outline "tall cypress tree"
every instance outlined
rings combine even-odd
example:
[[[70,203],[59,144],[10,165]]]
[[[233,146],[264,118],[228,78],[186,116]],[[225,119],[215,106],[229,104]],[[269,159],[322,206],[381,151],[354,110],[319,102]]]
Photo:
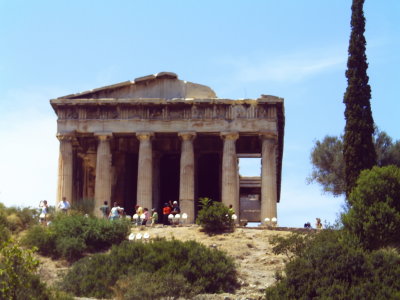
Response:
[[[364,36],[365,26],[365,20],[363,10],[364,0],[353,0],[352,6],[351,29],[351,33],[348,52],[348,58],[346,75],[348,84],[344,97],[345,109],[345,117],[346,121],[344,139],[344,149],[346,192],[347,199],[356,182],[359,175],[362,170],[372,168],[376,163],[376,154],[372,138],[374,130],[374,123],[370,106],[371,90],[368,80],[367,70],[368,66],[365,52],[366,48],[366,41]]]

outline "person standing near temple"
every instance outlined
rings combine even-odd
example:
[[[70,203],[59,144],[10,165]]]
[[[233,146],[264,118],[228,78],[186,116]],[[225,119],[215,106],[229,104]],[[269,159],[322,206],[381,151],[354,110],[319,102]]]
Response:
[[[152,209],[152,214],[150,218],[151,220],[151,226],[154,226],[158,221],[158,214],[155,208]]]
[[[322,222],[321,224],[321,219],[320,218],[316,218],[316,228],[318,229],[322,229],[323,227]]]
[[[112,207],[110,212],[109,214],[109,218],[111,221],[116,220],[120,217],[119,210],[120,212],[120,207],[119,207],[117,202],[114,202],[114,206]]]
[[[99,208],[101,211],[104,219],[105,217],[105,219],[108,218],[109,214],[109,209],[108,202],[106,201],[104,201],[104,204]]]
[[[168,217],[171,212],[171,206],[167,203],[165,203],[163,209],[163,224],[165,225],[169,225],[169,221]]]
[[[230,204],[228,210],[228,211],[230,214],[231,215],[235,214],[235,212],[233,208],[233,206],[234,205]]]
[[[141,217],[143,213],[143,207],[137,205],[136,208],[136,213],[138,217],[137,220],[137,226],[141,225],[142,223],[142,219]]]
[[[62,211],[62,212],[67,213],[71,206],[69,202],[67,201],[66,197],[63,197],[61,202],[59,203],[57,207]]]
[[[175,217],[176,214],[180,214],[180,208],[177,201],[173,201],[171,212]]]
[[[47,200],[44,200],[40,202],[39,207],[41,211],[39,216],[40,222],[41,224],[46,225],[47,223],[48,207],[49,209],[48,205]]]
[[[142,220],[142,225],[144,225],[145,226],[150,217],[149,214],[148,208],[144,208],[143,211],[144,218]]]

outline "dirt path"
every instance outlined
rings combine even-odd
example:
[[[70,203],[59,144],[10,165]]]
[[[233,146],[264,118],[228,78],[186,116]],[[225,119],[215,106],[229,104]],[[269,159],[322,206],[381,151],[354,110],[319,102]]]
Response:
[[[272,253],[272,247],[269,243],[269,238],[274,235],[288,235],[289,231],[281,231],[253,228],[238,228],[232,233],[227,233],[218,235],[210,236],[200,231],[198,226],[180,227],[172,227],[160,227],[132,228],[132,233],[148,233],[151,238],[162,237],[168,239],[174,238],[181,241],[194,240],[203,244],[209,247],[216,248],[224,251],[234,258],[237,265],[239,280],[241,286],[234,295],[230,294],[212,295],[200,295],[195,298],[199,300],[206,299],[261,299],[264,289],[274,283],[274,275],[277,270],[282,270],[284,265],[283,256],[277,256]],[[54,283],[59,276],[66,270],[66,263],[41,257],[42,264],[40,270],[42,277],[50,284]]]

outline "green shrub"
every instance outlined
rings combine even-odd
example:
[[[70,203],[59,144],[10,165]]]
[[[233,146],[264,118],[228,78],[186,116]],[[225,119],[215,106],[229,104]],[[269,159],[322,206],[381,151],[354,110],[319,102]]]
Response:
[[[0,222],[0,245],[3,242],[7,241],[10,238],[11,234],[7,227],[3,225]]]
[[[230,212],[229,208],[220,202],[214,202],[208,198],[200,198],[199,201],[200,201],[201,209],[198,214],[197,218],[196,223],[200,225],[205,232],[210,233],[215,233],[227,231],[232,231],[234,228],[234,222],[231,217],[232,217],[232,213]]]
[[[131,300],[154,299],[159,299],[165,297],[170,297],[174,299],[181,297],[189,299],[197,293],[195,288],[191,286],[184,276],[180,274],[168,274],[156,272],[156,273],[141,272],[136,275],[126,276],[121,277],[117,282],[115,287],[113,288],[115,295],[115,299],[120,300]]]
[[[233,291],[237,285],[236,272],[233,260],[220,250],[210,249],[193,241],[184,242],[176,241],[155,240],[149,243],[131,242],[124,242],[117,246],[113,246],[109,254],[96,254],[90,257],[85,257],[74,264],[61,283],[63,289],[77,296],[94,297],[98,298],[111,297],[113,288],[116,287],[116,293],[122,295],[134,293],[131,289],[126,287],[126,278],[134,278],[139,282],[144,282],[150,273],[157,273],[154,278],[162,278],[172,276],[180,276],[180,284],[185,292],[187,283],[191,285],[192,291],[212,293],[224,291]],[[151,289],[155,289],[161,282],[147,282],[146,286],[151,284]],[[146,273],[137,278],[142,272]]]
[[[41,225],[35,225],[30,228],[26,233],[22,239],[22,243],[27,246],[36,247],[41,254],[49,256],[56,256],[57,252],[55,247],[56,243],[56,237],[54,231],[52,231],[50,227],[46,227]]]
[[[266,299],[397,299],[400,295],[400,255],[396,250],[389,250],[385,249],[369,252],[360,247],[343,243],[341,231],[325,230],[314,235],[312,239],[295,259],[286,264],[284,272],[287,276],[279,276],[277,285],[266,289]]]
[[[62,257],[68,259],[66,260],[72,261],[82,256],[86,249],[87,248],[85,242],[82,238],[78,237],[70,237],[66,236],[66,237],[56,239],[56,253]]]
[[[299,233],[295,232],[297,233],[292,233],[288,236],[284,237],[276,235],[272,236],[269,240],[270,244],[274,245],[272,249],[273,253],[277,255],[279,254],[283,254],[290,260],[302,254],[306,248],[306,245],[312,240],[314,233],[310,232],[304,233]]]
[[[84,218],[87,222],[87,228],[84,235],[85,240],[88,247],[91,251],[104,249],[109,247],[114,244],[117,244],[126,239],[126,237],[129,232],[130,226],[130,222],[126,220],[115,220],[111,222],[105,219],[89,218]]]
[[[0,244],[0,299],[8,299],[12,300],[17,299],[50,299],[45,285],[41,281],[36,273],[39,262],[33,257],[33,251],[22,249],[19,245],[9,241]]]
[[[13,232],[19,232],[26,229],[30,226],[34,224],[38,221],[38,215],[37,210],[30,208],[25,207],[25,208],[10,207],[10,208],[5,207],[4,205],[0,203],[0,225],[3,225]]]
[[[358,179],[357,184],[350,195],[349,202],[352,205],[347,213],[342,216],[343,223],[348,231],[361,242],[364,247],[368,249],[376,249],[386,246],[399,246],[400,242],[399,238],[400,234],[400,168],[393,166],[375,167],[370,170],[364,170]]]
[[[125,239],[130,229],[130,223],[124,220],[120,220],[112,222],[104,219],[100,219],[74,214],[70,216],[63,214],[57,214],[50,226],[34,226],[28,230],[23,240],[24,245],[37,247],[40,253],[44,255],[48,255],[56,257],[62,257],[72,261],[76,260],[82,257],[83,253],[88,252],[94,252],[106,249],[113,244],[119,243]]]
[[[23,229],[24,225],[21,219],[14,213],[10,214],[6,217],[7,224],[9,229],[14,232],[20,231]]]

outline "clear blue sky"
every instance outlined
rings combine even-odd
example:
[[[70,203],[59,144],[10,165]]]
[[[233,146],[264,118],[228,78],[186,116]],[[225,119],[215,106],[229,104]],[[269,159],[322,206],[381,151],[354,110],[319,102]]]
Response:
[[[285,98],[286,121],[281,202],[278,206],[279,224],[283,226],[301,226],[306,221],[314,222],[316,216],[333,223],[344,199],[323,195],[319,185],[306,185],[306,177],[311,172],[310,151],[316,139],[321,139],[326,135],[340,135],[344,129],[343,96],[347,84],[345,77],[348,44],[350,32],[351,0],[225,1],[74,1],[34,1],[0,0],[0,201],[8,205],[37,206],[42,198],[54,204],[56,191],[58,152],[58,142],[56,138],[56,117],[49,104],[49,99],[127,80],[162,71],[173,71],[182,79],[211,86],[220,98],[256,98],[263,93]],[[371,106],[376,124],[396,140],[400,139],[399,124],[400,103],[398,93],[400,72],[400,0],[377,1],[366,0],[365,6],[368,70],[372,92]],[[260,165],[249,163],[241,164],[241,174],[258,174]]]

